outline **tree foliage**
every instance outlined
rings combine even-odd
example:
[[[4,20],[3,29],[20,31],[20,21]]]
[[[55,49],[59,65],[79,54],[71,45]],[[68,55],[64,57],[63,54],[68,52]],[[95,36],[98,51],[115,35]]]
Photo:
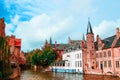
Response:
[[[7,42],[8,38],[7,37],[3,38],[4,37],[0,37],[0,77],[3,78],[5,77],[6,78],[10,75],[11,71],[10,62],[10,49],[8,44],[8,40]]]
[[[32,65],[42,66],[45,67],[51,65],[51,63],[53,63],[57,58],[56,51],[55,51],[49,46],[48,46],[43,49],[42,50],[38,49],[34,50],[28,53],[30,54],[26,56],[26,57],[28,61],[29,63],[30,61]]]
[[[54,62],[57,58],[55,57],[57,57],[56,52],[50,47],[48,47],[43,50],[43,54],[41,56],[41,60],[43,61],[41,61],[43,66],[47,66]]]

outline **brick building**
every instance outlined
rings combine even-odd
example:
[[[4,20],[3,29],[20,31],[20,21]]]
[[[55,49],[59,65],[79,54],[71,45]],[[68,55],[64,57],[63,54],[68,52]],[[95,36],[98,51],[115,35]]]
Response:
[[[11,63],[19,61],[17,62],[20,63],[19,60],[21,60],[21,56],[22,58],[24,61],[24,63],[26,59],[25,58],[23,54],[22,52],[21,54],[21,39],[16,38],[16,37],[12,35],[8,37],[8,42],[10,50],[10,57]],[[0,37],[6,37],[5,32],[5,25],[4,18],[1,18],[0,21]]]
[[[21,39],[17,38],[13,35],[12,34],[9,38],[9,40],[10,52],[11,58],[10,59],[12,63],[18,63],[20,65],[21,64],[25,64],[26,62],[25,55],[24,57],[24,52],[21,52]]]
[[[96,74],[111,75],[119,75],[120,77],[120,32],[118,27],[116,30],[116,34],[106,38],[102,40],[99,35],[97,35],[96,40],[95,42],[94,39],[94,34],[92,30],[92,28],[89,20],[88,23],[87,28],[86,41],[82,44],[84,44],[83,49],[83,56],[84,70],[85,74]]]
[[[62,56],[64,52],[64,50],[72,45],[76,44],[80,45],[81,42],[83,42],[83,40],[72,40],[69,36],[68,38],[68,43],[65,44],[61,43],[57,43],[55,40],[55,44],[52,44],[52,39],[50,37],[50,42],[49,43],[53,49],[57,52],[57,57],[61,60],[62,60]]]
[[[0,37],[5,37],[5,27],[4,18],[1,18],[0,21]]]
[[[97,42],[96,54],[97,68],[97,69],[101,69],[103,74],[109,74],[120,75],[120,33],[119,28],[116,28],[116,34],[102,40],[99,36],[100,35],[97,35],[97,39],[96,44]]]

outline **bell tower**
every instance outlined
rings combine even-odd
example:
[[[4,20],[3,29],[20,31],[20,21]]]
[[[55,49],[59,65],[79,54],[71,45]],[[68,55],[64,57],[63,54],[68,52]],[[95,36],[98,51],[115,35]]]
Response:
[[[87,52],[87,64],[89,69],[95,69],[96,67],[96,62],[95,59],[96,61],[95,55],[95,51],[94,38],[94,34],[91,26],[90,19],[88,19],[87,30],[86,38]]]

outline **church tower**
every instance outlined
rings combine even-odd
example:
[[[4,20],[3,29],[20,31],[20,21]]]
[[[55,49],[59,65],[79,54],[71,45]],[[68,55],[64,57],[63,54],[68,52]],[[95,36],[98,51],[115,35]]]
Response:
[[[52,45],[52,38],[50,36],[50,39],[49,44]]]
[[[87,64],[89,69],[91,70],[96,68],[96,63],[95,59],[96,61],[95,54],[95,50],[94,39],[94,35],[91,25],[90,20],[88,20],[87,29],[86,40],[87,50],[86,54],[87,52]]]

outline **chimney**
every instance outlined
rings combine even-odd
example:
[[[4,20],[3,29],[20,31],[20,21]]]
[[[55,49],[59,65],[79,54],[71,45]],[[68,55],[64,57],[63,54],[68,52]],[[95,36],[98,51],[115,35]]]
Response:
[[[70,36],[69,35],[68,40],[69,45],[71,40]]]
[[[120,31],[118,26],[116,29],[116,35],[119,36],[120,36]]]
[[[119,28],[117,26],[116,30],[116,34],[119,33]]]
[[[96,36],[96,40],[98,43],[99,37],[99,35]]]

